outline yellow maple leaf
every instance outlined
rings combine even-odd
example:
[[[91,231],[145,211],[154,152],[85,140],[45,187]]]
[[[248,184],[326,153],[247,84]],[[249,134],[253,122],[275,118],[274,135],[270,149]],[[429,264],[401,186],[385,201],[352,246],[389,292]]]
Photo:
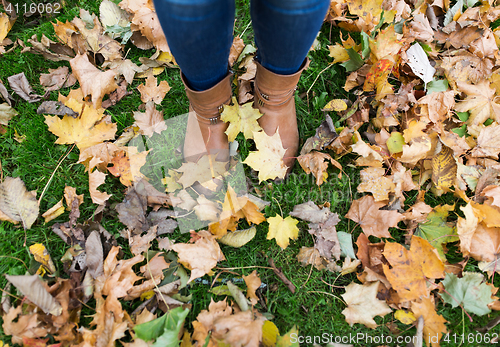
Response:
[[[62,119],[57,116],[45,116],[45,122],[48,126],[50,131],[54,134],[59,137],[55,142],[59,144],[71,144],[75,143],[77,147],[81,150],[100,143],[114,138],[117,128],[116,123],[108,124],[105,122],[96,123],[103,118],[104,114],[99,112],[91,106],[86,106],[79,117],[75,118],[65,115]]]
[[[229,125],[225,133],[227,134],[230,142],[234,141],[237,135],[242,131],[246,139],[254,139],[254,132],[262,131],[262,129],[256,120],[263,115],[257,109],[253,108],[253,101],[240,106],[234,96],[232,100],[233,105],[228,105],[224,107],[224,110],[221,115],[221,119],[225,122],[229,122]]]
[[[146,157],[149,151],[137,152],[137,147],[128,147],[126,151],[120,151],[116,153],[111,162],[114,166],[107,168],[110,173],[117,177],[120,177],[120,182],[127,186],[131,186],[133,181],[137,181],[144,176],[140,171],[140,168],[144,165],[146,161]]]
[[[495,100],[495,89],[491,88],[489,80],[484,80],[476,85],[474,85],[459,81],[457,83],[459,90],[467,95],[466,99],[456,104],[455,110],[459,112],[464,112],[468,111],[470,114],[469,118],[467,122],[469,125],[476,126],[483,123],[490,118],[500,122],[500,105]]]
[[[271,217],[267,219],[269,226],[269,231],[267,237],[268,240],[275,239],[278,245],[284,250],[289,244],[289,239],[296,239],[298,236],[299,230],[297,226],[298,220],[295,219],[289,216],[284,219],[281,216],[277,215],[275,217]]]
[[[269,136],[264,132],[254,132],[254,139],[258,151],[252,151],[248,156],[243,163],[248,165],[253,169],[259,172],[258,176],[259,180],[259,183],[266,179],[283,178],[286,176],[287,167],[282,159],[286,151],[283,147],[278,130],[273,136]]]

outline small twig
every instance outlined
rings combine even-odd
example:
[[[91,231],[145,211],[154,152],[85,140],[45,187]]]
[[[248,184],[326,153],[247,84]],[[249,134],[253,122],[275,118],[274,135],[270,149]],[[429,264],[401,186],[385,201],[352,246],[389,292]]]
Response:
[[[478,332],[483,333],[483,334],[487,332],[499,324],[500,324],[500,316],[499,316],[490,321],[485,327],[476,329]]]
[[[283,212],[279,203],[277,199],[273,196],[272,198],[275,200],[278,205],[279,208],[281,213],[281,217],[283,218]]]
[[[272,267],[273,271],[281,280],[288,288],[292,293],[295,293],[296,289],[295,285],[289,280],[287,278],[283,273],[281,269],[277,268],[272,258],[268,258],[268,262],[271,267]]]
[[[423,316],[418,317],[417,326],[416,340],[414,346],[417,347],[422,347],[423,345],[423,333],[424,321]]]
[[[329,283],[325,281],[321,278],[320,280],[325,284],[333,288],[345,289],[345,286],[338,286],[331,284],[329,284]]]
[[[312,273],[313,268],[313,264],[311,264],[310,270],[308,276],[306,280],[302,286],[303,287],[306,285],[310,278]]]
[[[273,269],[272,267],[258,266],[247,266],[243,267],[235,267],[229,268],[219,267],[215,267],[215,269],[226,271],[224,270],[232,270],[249,269],[254,268],[269,269]]]
[[[19,261],[22,262],[26,269],[28,269],[28,268],[25,262],[20,259],[15,257],[9,256],[0,255],[0,258],[4,258],[2,257],[14,259]]]
[[[70,149],[59,161],[56,167],[50,177],[42,192],[38,201],[39,206],[41,202],[46,191],[50,185],[55,174],[57,170],[60,166],[62,163],[71,152],[75,146],[77,144],[73,144],[73,145]]]
[[[242,37],[248,28],[249,28],[252,23],[252,21],[250,21],[244,30],[239,36],[241,39]]]
[[[306,93],[307,96],[314,85],[321,74],[334,65],[330,63],[328,66],[321,71],[320,71],[310,87],[309,88]]]

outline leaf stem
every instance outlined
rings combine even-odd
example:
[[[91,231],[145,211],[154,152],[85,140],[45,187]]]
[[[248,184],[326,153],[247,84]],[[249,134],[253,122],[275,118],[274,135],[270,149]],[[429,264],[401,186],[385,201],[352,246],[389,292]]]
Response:
[[[41,202],[43,197],[44,196],[46,191],[50,185],[55,174],[57,170],[60,166],[62,163],[71,152],[75,146],[77,144],[73,144],[73,145],[70,149],[59,161],[56,167],[50,177],[42,192],[38,201],[38,205],[40,205]]]

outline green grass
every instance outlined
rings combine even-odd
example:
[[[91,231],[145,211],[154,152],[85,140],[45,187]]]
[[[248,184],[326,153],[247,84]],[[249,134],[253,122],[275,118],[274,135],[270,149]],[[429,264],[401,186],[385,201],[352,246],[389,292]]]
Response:
[[[238,249],[222,245],[222,249],[227,259],[219,267],[240,268],[256,266],[262,281],[268,287],[262,294],[268,308],[258,305],[259,310],[272,314],[280,332],[284,333],[296,325],[301,335],[317,336],[326,333],[341,336],[360,333],[376,336],[394,334],[386,325],[393,322],[403,336],[413,336],[417,331],[394,320],[392,315],[374,318],[379,325],[374,331],[358,324],[350,328],[341,312],[346,307],[340,298],[344,291],[343,287],[356,280],[355,273],[345,276],[301,266],[296,257],[301,247],[313,246],[313,240],[307,231],[307,223],[300,222],[301,235],[284,251],[273,241],[266,240],[267,224],[257,226],[257,236],[248,244]],[[72,146],[55,144],[56,137],[49,132],[42,115],[35,114],[38,103],[28,104],[16,96],[14,106],[20,115],[11,120],[5,134],[0,136],[0,155],[3,176],[20,177],[29,189],[37,191],[39,197],[60,160]],[[355,156],[347,155],[340,159],[345,172],[340,180],[336,177],[338,171],[330,169],[328,182],[317,188],[312,175],[306,176],[297,164],[290,178],[282,183],[259,183],[254,173],[246,167],[247,176],[252,184],[251,191],[271,203],[265,210],[266,216],[287,215],[295,205],[312,200],[318,204],[328,202],[341,219],[337,229],[351,233],[355,241],[362,231],[353,222],[343,217],[349,209],[351,201],[361,196],[356,190],[359,179],[359,168],[349,165]],[[311,136],[324,118],[321,109],[330,98],[354,98],[342,89],[346,76],[344,69],[338,65],[328,67],[330,60],[326,46],[339,39],[339,30],[325,23],[319,36],[322,50],[310,52],[311,64],[300,80],[296,101],[301,144]],[[23,275],[32,260],[27,247],[40,241],[46,246],[59,271],[58,275],[65,276],[60,260],[68,247],[50,230],[53,222],[64,222],[68,220],[67,212],[52,222],[44,225],[41,219],[26,233],[26,247],[24,247],[25,232],[21,227],[5,222],[0,223],[0,274]],[[79,151],[75,148],[62,163],[49,186],[40,205],[40,211],[44,212],[61,199],[65,185],[76,187],[79,194],[85,194],[85,201],[81,208],[80,222],[91,218],[96,206],[92,204],[88,191],[88,177],[82,164],[76,164]],[[22,52],[19,46],[12,52],[0,57],[0,77],[5,84],[9,76],[23,71],[37,93],[44,94],[39,84],[39,75],[59,66],[69,66],[69,62],[50,62],[40,56]],[[171,118],[187,112],[188,104],[177,69],[167,69],[158,79],[167,81],[172,88],[158,108],[164,112],[165,118]],[[118,127],[118,134],[133,122],[132,112],[137,111],[141,101],[137,87],[143,80],[136,80],[129,88],[133,93],[108,110]],[[460,309],[453,309],[438,302],[438,312],[449,321],[448,328],[453,333],[472,332],[499,314],[474,318],[470,323]],[[55,22],[55,18],[42,17],[37,25],[28,25],[34,18],[19,18],[8,37],[25,41],[33,35],[41,37],[42,33],[55,41],[51,22]],[[222,300],[208,292],[209,285],[195,284],[188,289],[193,296],[192,307],[187,319],[188,330],[200,311],[207,308],[211,298]],[[234,34],[242,34],[245,43],[252,43],[253,37],[247,1],[239,0],[237,4],[237,17]],[[99,2],[87,0],[66,0],[58,20],[71,20],[81,7],[97,14]],[[109,175],[102,189],[113,194],[109,205],[114,206],[123,199],[125,187],[118,180]],[[116,236],[123,226],[118,220],[116,211],[112,208],[106,208],[101,225]],[[293,295],[269,268],[267,258],[272,258],[297,289]],[[455,202],[454,197],[449,194],[439,197],[427,193],[426,202],[432,206]],[[142,51],[127,44],[128,57],[137,63],[140,57],[150,57],[155,51]],[[229,279],[252,273],[253,267],[220,274],[219,278]],[[252,142],[246,142],[239,135],[241,155],[244,159],[253,148]],[[451,263],[463,260],[455,243],[448,247]],[[81,327],[91,322],[92,310],[84,306],[82,312]],[[404,242],[404,230],[393,229],[396,241]],[[478,271],[476,261],[469,261],[465,270]],[[189,235],[175,233],[173,239],[186,242]],[[138,306],[139,302],[124,303],[124,308],[130,311]],[[415,201],[415,192],[409,192],[407,202]],[[0,327],[0,340],[10,342]],[[16,133],[26,138],[19,144],[15,139]],[[0,287],[5,287],[7,280],[1,276]],[[49,100],[57,100],[57,92],[52,92]],[[125,239],[118,238],[120,245],[126,245]],[[340,119],[336,114],[331,113],[333,121]],[[494,285],[500,286],[500,280],[497,275]],[[62,89],[60,93],[67,95],[70,89]],[[18,4],[30,3],[22,0]],[[445,346],[459,345],[451,343]]]

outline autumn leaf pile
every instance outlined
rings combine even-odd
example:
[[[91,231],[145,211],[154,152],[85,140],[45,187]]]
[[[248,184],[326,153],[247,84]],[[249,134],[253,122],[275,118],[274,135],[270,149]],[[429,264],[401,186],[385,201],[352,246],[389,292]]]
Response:
[[[306,223],[315,245],[301,248],[296,261],[322,272],[356,273],[359,283],[348,284],[342,297],[347,307],[342,312],[347,322],[377,328],[374,317],[391,314],[402,323],[418,325],[428,346],[440,344],[430,338],[447,333],[446,320],[435,311],[437,302],[476,316],[500,309],[492,277],[500,270],[500,163],[500,104],[495,101],[500,94],[500,31],[489,28],[500,16],[500,9],[487,2],[419,2],[411,5],[402,0],[332,1],[326,21],[345,30],[340,43],[328,47],[334,64],[341,64],[349,74],[343,89],[353,95],[353,100],[333,99],[323,109],[340,117],[336,123],[328,114],[314,136],[306,140],[297,161],[306,173],[314,175],[317,186],[344,174],[338,159],[350,153],[360,170],[361,181],[356,189],[365,195],[353,201],[346,216],[338,216],[328,202],[318,205],[311,201],[295,206],[289,215],[264,216],[263,209],[268,203],[255,196],[237,194],[230,184],[219,199],[211,199],[232,166],[208,155],[168,170],[163,178],[164,192],[151,184],[141,171],[153,149],[142,151],[128,142],[133,139],[158,137],[168,128],[158,107],[171,87],[155,77],[166,69],[176,67],[150,0],[122,0],[119,4],[106,0],[101,3],[99,17],[84,10],[71,21],[52,23],[58,43],[43,36],[15,42],[5,39],[17,16],[15,12],[0,13],[0,54],[10,44],[53,61],[69,61],[71,69],[61,67],[39,77],[47,93],[79,83],[67,96],[59,94],[58,101],[43,101],[38,110],[57,142],[77,148],[89,179],[89,195],[98,208],[92,220],[79,221],[83,197],[72,187],[66,187],[59,202],[43,214],[46,224],[69,210],[69,220],[50,227],[68,246],[61,260],[66,275],[58,278],[52,258],[43,244],[28,245],[36,264],[25,276],[6,276],[10,284],[2,294],[3,328],[16,344],[46,346],[50,336],[61,346],[113,346],[117,340],[128,338],[128,346],[170,345],[197,346],[291,346],[290,333],[298,333],[295,328],[282,336],[267,314],[259,311],[261,281],[256,271],[244,277],[245,291],[231,282],[210,291],[227,299],[211,302],[192,323],[193,331],[183,329],[193,299],[188,290],[204,275],[212,276],[218,263],[226,260],[219,243],[239,248],[254,238],[257,225],[268,222],[268,238],[284,249],[300,235],[299,219]],[[257,147],[243,162],[258,172],[259,182],[286,176],[280,135],[267,136],[256,122],[261,114],[252,107],[252,80],[255,75],[254,48],[236,37],[228,63],[244,72],[234,79],[238,95],[222,112],[230,142],[240,133]],[[26,231],[37,221],[43,193],[29,192],[20,178],[5,177],[0,184],[0,220],[21,224]],[[117,177],[126,189],[124,200],[114,206],[119,221],[127,227],[119,233],[128,241],[130,258],[100,223],[112,195],[100,189],[108,174]],[[135,122],[117,137],[117,127],[106,110],[131,93],[126,88],[137,78],[146,78],[138,88],[143,103],[138,110],[132,110]],[[206,224],[209,230],[192,231],[189,243],[175,243],[167,237],[178,227],[178,220],[191,213]],[[35,95],[23,73],[8,78],[11,89],[27,103],[41,102],[46,96]],[[0,126],[5,127],[17,114],[7,90],[0,80],[0,92],[6,103],[0,104]],[[125,57],[124,46],[129,41],[140,49],[157,49],[151,58],[141,58],[140,66]],[[93,297],[96,309],[89,326],[79,326],[81,310]],[[336,230],[343,217],[361,226],[355,250],[351,230]],[[457,242],[464,261],[454,264],[447,262],[448,243]],[[454,195],[455,205],[428,205],[425,196]],[[475,258],[482,273],[463,271],[469,258]],[[132,313],[123,309],[124,301],[142,302]],[[296,289],[275,266],[273,271],[292,291]],[[241,228],[243,220],[251,227]]]

